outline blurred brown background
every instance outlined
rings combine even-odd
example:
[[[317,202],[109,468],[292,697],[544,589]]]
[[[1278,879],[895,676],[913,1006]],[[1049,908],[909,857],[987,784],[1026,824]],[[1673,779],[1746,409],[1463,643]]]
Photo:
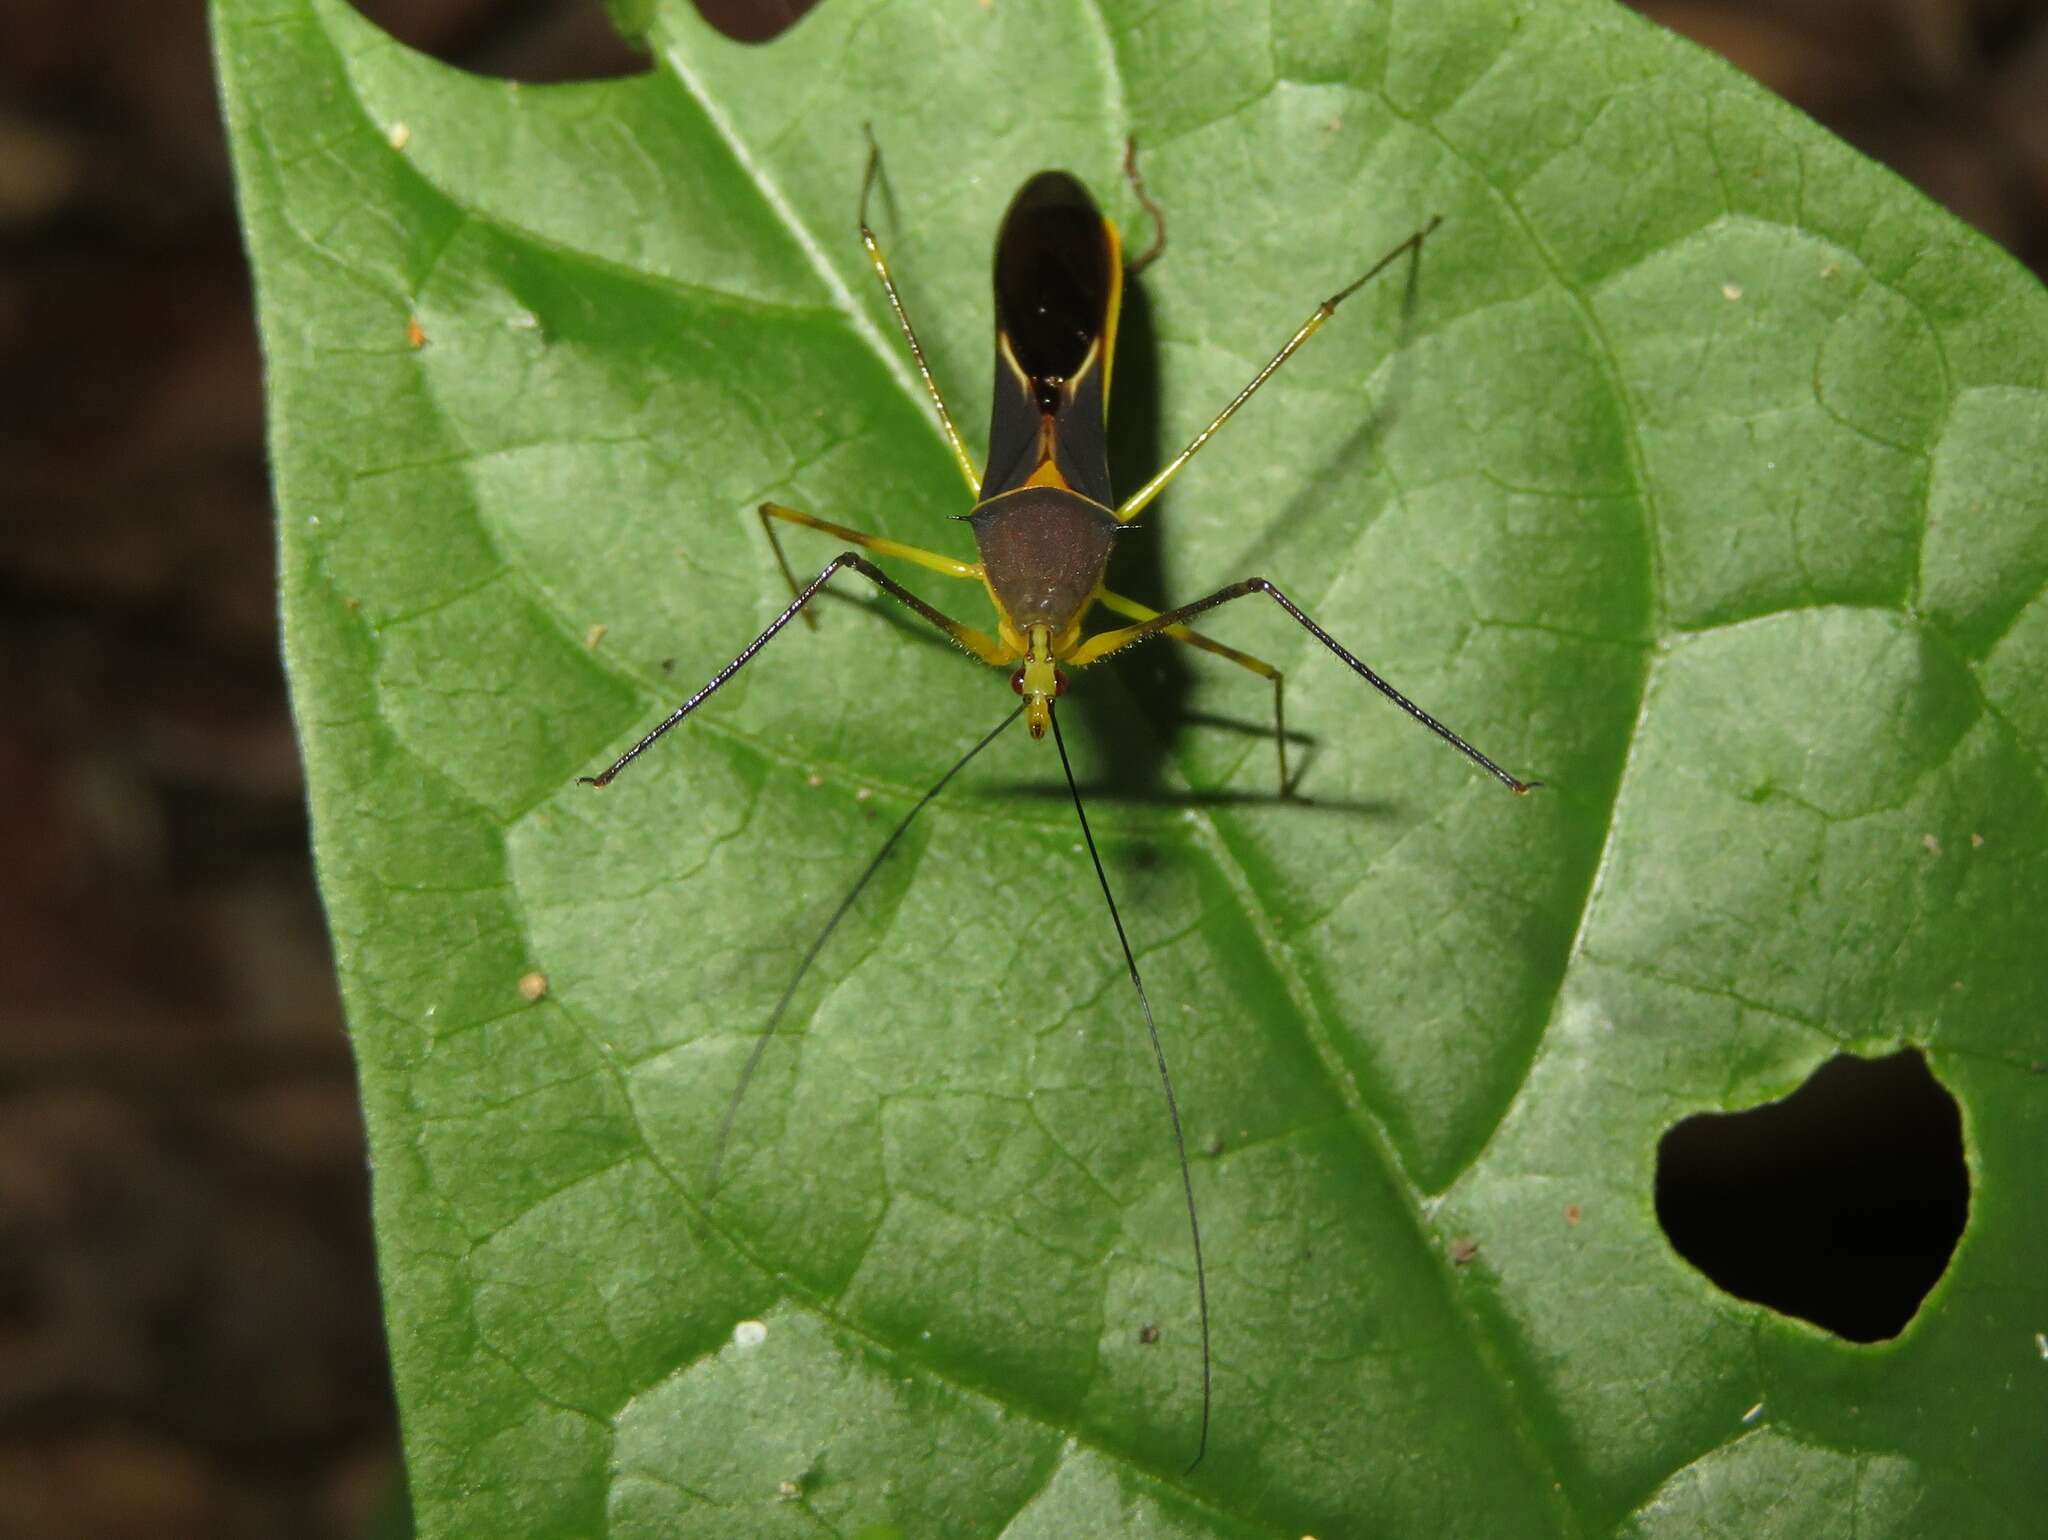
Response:
[[[202,0],[9,0],[0,11],[0,919],[0,1537],[353,1537],[404,1532],[351,1070],[308,858],[298,770],[277,655],[259,365],[211,79]],[[2048,0],[1664,0],[1645,11],[1714,48],[2041,268],[2048,263]],[[596,0],[364,0],[364,10],[410,42],[469,68],[538,81],[635,71]],[[733,31],[770,32],[801,0],[725,0],[714,9]]]

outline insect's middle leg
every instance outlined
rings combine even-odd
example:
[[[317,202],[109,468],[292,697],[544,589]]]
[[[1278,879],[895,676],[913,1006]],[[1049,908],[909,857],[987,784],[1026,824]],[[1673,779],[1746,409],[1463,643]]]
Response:
[[[1226,659],[1271,681],[1273,690],[1274,736],[1277,749],[1280,793],[1284,796],[1289,794],[1291,786],[1287,756],[1287,739],[1284,715],[1284,673],[1278,668],[1255,656],[1221,643],[1182,624],[1168,623],[1157,632]],[[1162,612],[1102,588],[1093,596],[1103,607],[1135,621],[1146,622],[1158,620]]]
[[[780,520],[820,530],[850,543],[886,555],[901,558],[951,577],[980,581],[984,572],[980,564],[962,561],[929,550],[826,521],[808,513],[772,502],[765,502],[757,509],[778,565],[794,596],[802,586],[787,560],[773,523]],[[814,630],[817,622],[809,610],[803,611],[805,620]]]

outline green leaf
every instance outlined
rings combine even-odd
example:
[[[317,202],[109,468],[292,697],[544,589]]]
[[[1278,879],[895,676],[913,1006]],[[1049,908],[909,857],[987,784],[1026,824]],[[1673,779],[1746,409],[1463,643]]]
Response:
[[[393,46],[336,0],[216,0],[219,52],[269,365],[285,633],[322,873],[364,1083],[391,1340],[422,1535],[1759,1535],[2020,1533],[2048,1498],[2044,1012],[2048,301],[2016,264],[1729,71],[1626,14],[1580,0],[1256,7],[830,2],[769,48],[726,44],[674,2],[653,9],[649,76],[541,90],[463,76]],[[1215,1310],[1215,1436],[1191,1475],[1201,1376],[1178,1173],[1143,1032],[1048,749],[1005,739],[923,818],[808,979],[744,1106],[716,1197],[704,1173],[741,1062],[803,951],[892,821],[1013,700],[1003,682],[848,586],[602,797],[575,786],[734,653],[787,599],[752,509],[764,497],[964,556],[964,494],[852,233],[867,122],[888,155],[878,224],[935,370],[975,445],[989,383],[988,243],[1009,193],[1035,168],[1071,167],[1143,238],[1118,162],[1133,134],[1172,237],[1127,314],[1114,459],[1123,486],[1174,452],[1327,294],[1435,212],[1446,216],[1415,271],[1370,285],[1192,466],[1123,546],[1119,585],[1161,602],[1259,571],[1431,709],[1547,791],[1513,799],[1391,711],[1268,605],[1234,605],[1211,628],[1288,669],[1290,723],[1316,740],[1300,804],[1276,800],[1259,680],[1159,645],[1076,677],[1069,718],[1188,1120]],[[1965,1112],[1973,1208],[1952,1269],[1898,1341],[1861,1347],[1722,1295],[1669,1249],[1651,1209],[1655,1141],[1680,1116],[1779,1096],[1834,1052],[1918,1045]],[[920,569],[911,587],[983,624],[981,596]],[[798,531],[800,568],[835,547]]]

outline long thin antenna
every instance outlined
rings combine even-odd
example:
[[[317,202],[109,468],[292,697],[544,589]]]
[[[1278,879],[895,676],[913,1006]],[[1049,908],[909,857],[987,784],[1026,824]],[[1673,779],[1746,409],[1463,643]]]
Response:
[[[1142,980],[1093,837],[1064,743],[1056,709],[1050,712],[1054,737],[1087,848],[1097,876],[1140,1004],[1161,1079],[1175,1141],[1185,1198],[1195,1265],[1202,1346],[1202,1411],[1198,1450],[1186,1470],[1192,1472],[1205,1455],[1210,1422],[1212,1393],[1209,1308],[1198,1218],[1182,1124],[1162,1043]]]
[[[796,971],[779,998],[744,1065],[721,1123],[707,1179],[707,1196],[715,1194],[727,1148],[741,1102],[777,1028],[805,977],[836,929],[920,813],[960,771],[1017,719],[1025,708],[1021,703],[961,756],[903,816],[847,892],[804,955]]]

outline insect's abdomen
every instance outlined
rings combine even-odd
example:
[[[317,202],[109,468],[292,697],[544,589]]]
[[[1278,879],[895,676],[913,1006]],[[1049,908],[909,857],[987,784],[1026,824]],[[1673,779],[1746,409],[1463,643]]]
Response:
[[[1117,236],[1077,179],[1063,172],[1044,172],[1030,179],[1014,198],[997,238],[995,261],[996,358],[987,464],[980,491],[985,500],[1024,486],[1050,457],[1065,485],[1100,503],[1110,503],[1104,418],[1123,276]]]
[[[1026,487],[982,503],[970,516],[989,587],[1009,621],[1020,634],[1033,623],[1046,623],[1057,637],[1072,627],[1101,583],[1113,540],[1120,527],[1108,509],[1070,491],[1049,487]]]
[[[1079,374],[1092,345],[1105,333],[1121,277],[1114,242],[1085,187],[1065,172],[1043,172],[1028,181],[1014,199],[1001,228],[995,249],[995,287],[997,327],[1008,337],[1022,371],[1033,380],[1059,382]]]

